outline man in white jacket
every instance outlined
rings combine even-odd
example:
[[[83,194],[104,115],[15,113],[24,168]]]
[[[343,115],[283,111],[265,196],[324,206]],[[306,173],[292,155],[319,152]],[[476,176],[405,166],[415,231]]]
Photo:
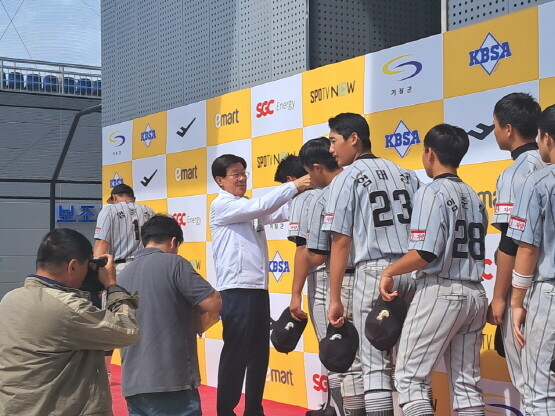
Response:
[[[298,193],[311,186],[308,175],[282,185],[261,197],[250,199],[244,197],[247,187],[246,161],[242,157],[228,154],[219,157],[212,163],[212,176],[222,190],[212,203],[210,209],[210,223],[217,282],[216,287],[222,298],[221,313],[224,345],[221,353],[219,365],[217,407],[218,416],[235,416],[234,410],[240,399],[243,382],[246,372],[244,416],[264,416],[262,400],[269,357],[270,312],[268,286],[268,252],[264,224],[287,221],[287,209],[279,209]]]

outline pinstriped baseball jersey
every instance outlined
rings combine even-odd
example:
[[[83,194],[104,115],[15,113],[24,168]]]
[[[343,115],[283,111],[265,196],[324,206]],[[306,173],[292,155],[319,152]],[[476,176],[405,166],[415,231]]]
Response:
[[[500,229],[500,224],[508,224],[516,197],[522,188],[523,183],[527,175],[546,166],[545,162],[543,162],[536,147],[523,152],[515,159],[514,163],[502,172],[497,180],[496,189],[496,201],[492,223],[493,226]]]
[[[331,237],[329,233],[322,230],[322,228],[325,216],[325,208],[329,193],[331,187],[327,186],[320,191],[311,199],[308,211],[308,225],[307,242],[306,247],[310,250],[316,250],[325,251],[329,253],[331,249]],[[350,255],[348,262],[347,268],[352,268],[353,266]]]
[[[307,220],[307,214],[310,201],[319,190],[311,189],[305,191],[293,198],[290,208],[288,233],[287,238],[293,242],[297,242],[298,237],[306,239],[307,227],[308,229]]]
[[[415,197],[410,229],[409,249],[421,250],[433,253],[438,257],[416,273],[417,278],[423,277],[427,275],[435,275],[447,279],[472,281],[477,282],[481,281],[484,269],[485,247],[485,236],[488,222],[487,213],[484,206],[475,191],[455,176],[445,176],[441,176],[418,190]]]
[[[534,281],[543,281],[555,279],[555,165],[551,164],[540,170],[530,174],[525,181],[521,195],[516,201],[510,220],[507,235],[515,240],[531,244],[540,248],[536,271],[534,277]]]
[[[140,227],[150,218],[154,216],[154,212],[148,207],[144,205],[132,202],[121,202],[104,206],[98,216],[97,221],[94,238],[107,241],[110,245],[109,252],[113,255],[115,259],[128,259],[132,258],[137,250],[142,246],[140,240]]]
[[[323,230],[340,233],[351,237],[355,264],[361,262],[407,253],[408,232],[412,209],[412,199],[420,183],[414,172],[400,167],[391,161],[369,155],[364,155],[334,178],[330,186],[329,198],[326,206]]]

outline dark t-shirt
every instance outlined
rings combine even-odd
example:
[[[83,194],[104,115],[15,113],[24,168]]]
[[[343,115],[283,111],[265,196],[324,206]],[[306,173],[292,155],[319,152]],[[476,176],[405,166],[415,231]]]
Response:
[[[179,391],[197,387],[200,383],[193,307],[206,298],[214,291],[211,285],[196,272],[188,261],[177,255],[163,252],[156,248],[144,248],[137,252],[134,259],[118,276],[118,283],[132,293],[139,292],[139,306],[137,312],[140,334],[140,341],[131,347],[122,348],[122,392],[125,397],[143,393]]]

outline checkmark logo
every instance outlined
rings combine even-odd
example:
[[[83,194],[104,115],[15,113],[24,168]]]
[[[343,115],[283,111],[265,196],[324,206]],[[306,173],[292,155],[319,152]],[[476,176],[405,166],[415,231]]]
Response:
[[[158,170],[156,169],[152,174],[151,176],[147,178],[145,175],[143,178],[143,180],[141,180],[141,184],[145,187],[147,187],[157,172]]]
[[[180,130],[179,130],[175,133],[181,137],[184,137],[187,132],[195,121],[196,120],[196,116],[195,119],[194,117],[190,123],[189,123],[187,127],[181,127]]]
[[[477,129],[481,130],[480,132],[475,130],[471,130],[467,132],[468,134],[469,135],[474,137],[479,140],[484,140],[494,129],[494,124],[488,125],[482,123],[478,123],[476,126]]]

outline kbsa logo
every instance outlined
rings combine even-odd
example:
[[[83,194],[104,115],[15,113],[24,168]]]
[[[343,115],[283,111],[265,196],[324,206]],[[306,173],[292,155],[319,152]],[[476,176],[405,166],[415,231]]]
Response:
[[[147,148],[149,147],[151,142],[157,138],[156,136],[156,132],[155,130],[151,128],[150,124],[147,124],[145,131],[141,132],[141,138],[140,140],[144,143]]]
[[[509,42],[499,43],[491,33],[488,33],[480,48],[470,51],[469,52],[470,59],[469,66],[473,66],[480,65],[488,75],[492,74],[496,68],[500,60],[511,57],[512,55],[510,48]]]
[[[277,250],[272,260],[269,261],[269,271],[275,278],[276,282],[280,282],[284,273],[289,273],[290,269],[289,262],[283,259]]]
[[[115,172],[114,176],[111,180],[110,178],[110,185],[109,183],[110,188],[113,188],[118,185],[123,184],[124,184],[124,179],[119,176],[118,172]]]
[[[295,100],[291,100],[283,102],[277,101],[273,99],[268,100],[260,102],[256,105],[256,118],[264,117],[284,110],[288,110],[290,111],[294,109],[295,105]]]
[[[328,392],[328,376],[320,374],[313,374],[312,379],[314,384],[313,387],[314,390],[320,392],[320,391],[325,393]]]
[[[351,94],[355,92],[355,81],[350,82],[341,82],[336,85],[328,86],[317,89],[310,91],[310,104],[338,97],[343,97]]]
[[[403,59],[412,56],[410,53],[406,55],[398,56],[385,63],[382,68],[382,72],[386,75],[395,75],[402,74],[403,78],[399,79],[399,81],[407,80],[416,76],[421,72],[423,66],[421,62],[414,60],[405,60]],[[402,61],[399,64],[398,61]]]
[[[394,148],[397,152],[401,158],[404,158],[408,151],[411,146],[421,143],[419,136],[418,130],[413,130],[409,129],[405,123],[401,120],[393,133],[385,135],[386,144],[385,148]]]

